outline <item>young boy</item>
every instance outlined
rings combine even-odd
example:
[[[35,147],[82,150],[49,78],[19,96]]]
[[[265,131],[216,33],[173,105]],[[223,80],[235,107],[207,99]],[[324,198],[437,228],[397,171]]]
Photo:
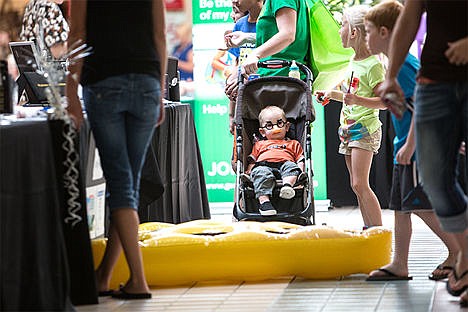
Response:
[[[371,281],[394,280],[407,280],[412,278],[408,276],[408,257],[411,234],[411,213],[417,214],[443,242],[448,247],[449,253],[445,261],[438,266],[428,278],[435,280],[445,279],[455,264],[457,251],[456,242],[442,230],[423,192],[415,191],[414,181],[418,181],[414,154],[415,150],[415,141],[412,114],[410,110],[406,110],[401,119],[397,119],[392,113],[392,119],[396,135],[394,141],[394,159],[393,178],[390,205],[390,209],[395,210],[395,247],[393,261],[379,269],[371,272],[367,280]],[[391,0],[383,2],[372,8],[365,16],[366,39],[369,50],[374,54],[382,53],[387,55],[392,31],[398,17],[403,7],[399,2]],[[408,54],[403,66],[398,75],[398,81],[404,91],[406,101],[411,102],[416,81],[416,74],[419,68],[419,62],[413,55]],[[413,196],[415,200],[408,200]]]
[[[300,173],[304,171],[304,160],[303,149],[298,141],[285,138],[290,125],[286,118],[284,111],[280,108],[275,106],[267,106],[259,113],[259,122],[260,124],[259,133],[267,139],[256,142],[253,147],[252,152],[249,156],[249,165],[246,172],[251,174],[255,192],[260,204],[260,214],[265,216],[278,214],[276,210],[270,202],[270,197],[276,182],[276,175],[281,176],[283,185],[280,191],[280,197],[286,199],[291,199],[296,195],[293,187]]]

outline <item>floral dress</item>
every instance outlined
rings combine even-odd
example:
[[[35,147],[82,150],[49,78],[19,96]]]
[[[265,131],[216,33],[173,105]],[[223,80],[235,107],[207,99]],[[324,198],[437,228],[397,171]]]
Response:
[[[69,28],[68,24],[57,4],[48,0],[31,0],[25,8],[20,36],[20,40],[25,41],[34,41],[38,43],[40,48],[43,42],[46,48],[49,48],[55,44],[66,42],[67,38],[68,38]],[[43,41],[37,39],[42,37]]]

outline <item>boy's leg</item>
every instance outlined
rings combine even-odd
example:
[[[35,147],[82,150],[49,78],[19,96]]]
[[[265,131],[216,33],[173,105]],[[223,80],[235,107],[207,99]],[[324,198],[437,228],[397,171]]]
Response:
[[[259,199],[260,203],[262,203],[265,201],[269,201],[269,199],[272,194],[276,181],[276,179],[272,169],[266,166],[257,166],[252,169],[251,173],[251,177],[254,185],[254,190],[257,198]]]
[[[284,184],[288,184],[293,187],[296,182],[298,176],[301,172],[301,170],[296,163],[295,163],[291,161],[287,161],[281,166],[280,171],[283,183]]]
[[[382,268],[387,270],[398,276],[408,276],[408,259],[410,242],[412,231],[411,214],[395,211],[394,216],[394,231],[395,247],[394,254],[392,262],[382,267]],[[368,275],[373,277],[378,276],[385,276],[389,274],[383,271],[379,270],[374,270]]]

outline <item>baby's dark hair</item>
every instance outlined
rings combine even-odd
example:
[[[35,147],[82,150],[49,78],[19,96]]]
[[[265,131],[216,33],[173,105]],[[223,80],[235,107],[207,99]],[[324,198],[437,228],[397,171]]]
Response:
[[[370,22],[374,24],[377,28],[384,27],[391,31],[394,27],[399,16],[404,6],[399,2],[395,0],[387,0],[389,1],[384,1],[373,7],[368,11],[365,17],[365,20]]]

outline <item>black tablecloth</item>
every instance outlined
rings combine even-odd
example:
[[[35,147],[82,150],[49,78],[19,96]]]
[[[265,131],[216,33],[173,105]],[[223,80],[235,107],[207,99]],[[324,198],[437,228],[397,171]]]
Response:
[[[200,219],[210,219],[210,214],[202,163],[192,112],[190,105],[179,103],[175,104],[167,104],[165,109],[166,117],[165,121],[155,132],[148,151],[142,173],[141,186],[141,199],[139,211],[141,222],[154,221],[177,223]],[[151,197],[158,198],[162,193],[161,183],[164,188],[164,192],[160,198],[151,203]]]
[[[86,220],[86,208],[78,213],[83,220],[74,227],[64,222],[66,196],[60,175],[63,170],[61,165],[63,156],[58,150],[62,141],[60,133],[63,125],[60,121],[51,122],[43,121],[22,121],[0,126],[0,272],[0,310],[66,310],[72,308],[71,304],[97,303],[96,290],[88,228]],[[79,200],[84,208],[85,201],[82,193]]]

